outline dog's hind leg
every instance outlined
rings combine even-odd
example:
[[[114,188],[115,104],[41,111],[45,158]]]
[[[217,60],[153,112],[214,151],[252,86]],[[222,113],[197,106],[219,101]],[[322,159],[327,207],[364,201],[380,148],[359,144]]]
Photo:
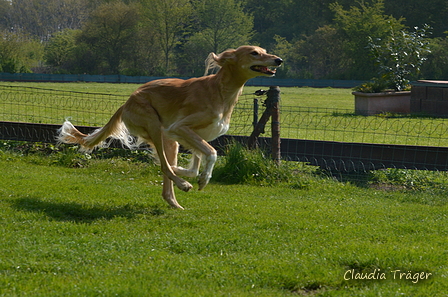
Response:
[[[156,151],[160,162],[161,170],[165,176],[175,183],[176,186],[183,191],[187,192],[193,187],[190,183],[179,177],[174,173],[172,167],[167,160],[167,156],[165,152],[165,147],[164,142],[167,142],[169,146],[171,140],[165,138],[162,134],[161,126],[160,122],[151,121],[153,122],[148,123],[145,127],[141,126],[138,129],[139,133],[135,133],[144,139],[149,140],[152,144]],[[177,158],[177,151],[175,156]]]
[[[172,188],[172,182],[174,182],[178,188],[184,191],[188,191],[193,187],[190,183],[179,177],[174,173],[165,153],[165,149],[164,142],[167,142],[168,156],[173,164],[175,164],[175,159],[177,156],[177,151],[173,155],[170,146],[170,140],[165,138],[162,131],[162,125],[156,111],[148,104],[143,101],[139,100],[140,98],[135,96],[131,96],[124,106],[123,110],[122,119],[127,128],[131,134],[137,136],[150,144],[156,151],[164,177],[164,182],[165,186],[162,193],[164,198],[174,207],[180,207],[174,197],[174,192]]]
[[[157,137],[152,137],[153,143],[159,157],[161,169],[164,175],[165,176],[175,183],[177,187],[183,191],[188,192],[192,187],[192,185],[188,182],[183,179],[178,177],[173,171],[171,167],[168,162],[166,154],[164,148],[164,144],[162,139],[162,135],[161,135]],[[163,132],[159,131],[160,135]]]
[[[176,200],[174,191],[173,182],[168,176],[164,174],[163,177],[163,187],[162,196],[165,201],[167,201],[170,206],[177,208],[184,209]],[[172,140],[164,138],[164,148],[166,157],[169,165],[176,168],[177,163],[178,143]]]

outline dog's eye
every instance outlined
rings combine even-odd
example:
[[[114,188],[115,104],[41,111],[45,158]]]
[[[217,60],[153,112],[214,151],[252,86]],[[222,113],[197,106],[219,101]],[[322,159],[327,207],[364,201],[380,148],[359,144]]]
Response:
[[[251,55],[256,56],[258,55],[258,52],[257,51],[253,51],[252,53],[251,51]]]

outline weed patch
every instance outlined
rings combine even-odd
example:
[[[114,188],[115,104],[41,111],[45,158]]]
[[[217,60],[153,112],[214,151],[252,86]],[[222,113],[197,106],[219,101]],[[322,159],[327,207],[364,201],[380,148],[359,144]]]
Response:
[[[244,147],[240,144],[234,143],[226,147],[225,155],[217,165],[214,172],[214,181],[230,184],[252,184],[261,186],[266,185],[270,186],[285,183],[291,183],[291,187],[303,189],[308,187],[311,181],[301,173],[305,172],[309,173],[315,169],[302,164],[304,163],[284,162],[278,166],[266,153],[259,149],[249,150]]]
[[[380,189],[387,191],[405,191],[415,193],[416,195],[421,194],[425,194],[446,193],[448,190],[448,175],[446,172],[428,171],[419,170],[399,169],[394,168],[390,169],[377,170],[370,172],[369,183],[371,188]]]

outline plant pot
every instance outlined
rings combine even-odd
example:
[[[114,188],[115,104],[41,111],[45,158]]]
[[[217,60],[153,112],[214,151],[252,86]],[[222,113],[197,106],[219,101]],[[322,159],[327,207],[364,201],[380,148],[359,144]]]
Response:
[[[351,92],[355,97],[355,113],[361,115],[371,115],[383,113],[387,112],[392,113],[410,113],[411,97],[411,91],[403,91],[399,92],[391,92],[373,93]]]

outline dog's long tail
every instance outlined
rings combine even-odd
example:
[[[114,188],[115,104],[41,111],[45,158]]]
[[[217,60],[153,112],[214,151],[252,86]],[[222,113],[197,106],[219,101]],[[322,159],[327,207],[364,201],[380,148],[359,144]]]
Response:
[[[135,141],[124,124],[121,119],[122,115],[123,105],[111,118],[105,126],[96,130],[90,134],[85,134],[76,129],[70,121],[66,120],[62,126],[58,131],[58,135],[56,138],[59,143],[76,144],[80,144],[80,151],[88,153],[92,151],[97,147],[106,147],[110,145],[110,141],[106,142],[108,138],[120,140],[127,148],[135,148]]]

